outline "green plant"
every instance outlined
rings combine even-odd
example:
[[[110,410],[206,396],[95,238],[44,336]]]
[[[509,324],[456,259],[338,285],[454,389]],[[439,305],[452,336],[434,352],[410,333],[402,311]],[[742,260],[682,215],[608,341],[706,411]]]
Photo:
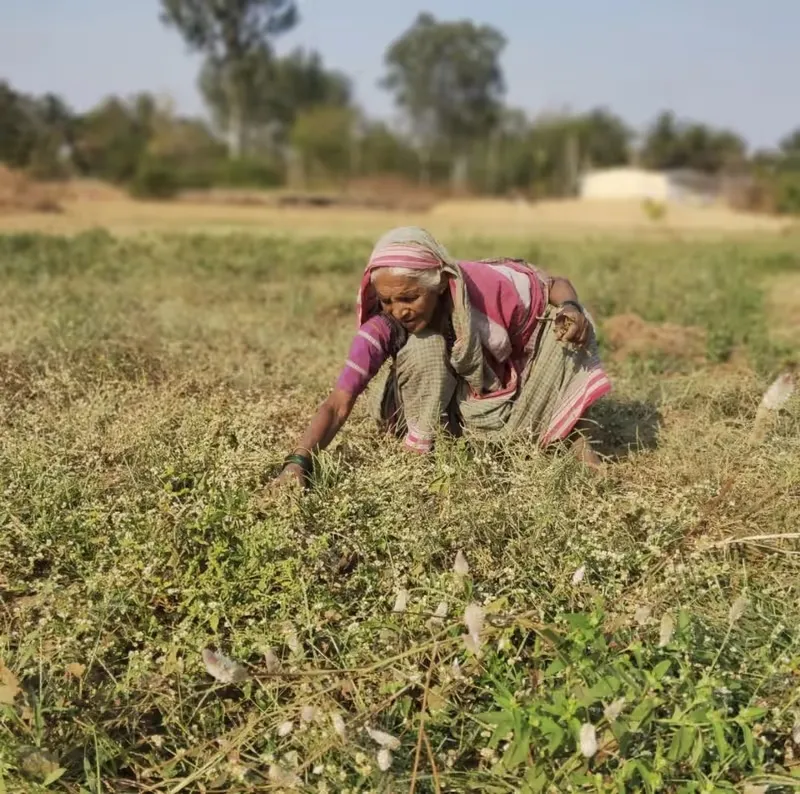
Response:
[[[645,198],[642,203],[642,209],[645,215],[651,222],[656,223],[663,221],[667,214],[667,205],[663,202],[657,201],[650,198]]]
[[[570,277],[598,321],[634,310],[649,321],[703,326],[713,351],[743,350],[753,369],[682,357],[607,362],[615,392],[602,406],[600,438],[613,462],[602,479],[585,475],[567,455],[543,453],[527,444],[442,439],[430,459],[413,457],[375,431],[361,401],[336,444],[320,458],[314,489],[300,499],[265,489],[298,432],[337,377],[353,333],[353,292],[373,240],[342,237],[178,234],[118,237],[100,230],[67,237],[30,234],[0,236],[0,421],[0,595],[0,774],[7,791],[36,791],[51,774],[50,791],[268,790],[281,780],[331,792],[379,790],[452,791],[720,791],[770,783],[779,794],[797,787],[795,727],[800,717],[800,570],[794,529],[799,522],[800,416],[796,398],[787,404],[758,448],[747,441],[756,408],[779,360],[765,293],[775,276],[797,271],[798,248],[792,239],[726,242],[447,239],[457,256],[520,255]],[[220,650],[247,668],[251,678],[237,685],[215,681],[203,667],[202,648]],[[464,646],[466,607],[484,610],[478,655]],[[379,770],[377,743],[365,727],[391,734],[391,767]],[[593,724],[599,749],[588,760],[578,749],[582,725]],[[661,618],[674,618],[675,634],[660,648]],[[614,721],[604,712],[623,696],[626,702]]]
[[[177,195],[181,187],[179,175],[174,165],[166,160],[151,158],[146,157],[140,162],[129,188],[131,195],[137,198],[170,199]]]

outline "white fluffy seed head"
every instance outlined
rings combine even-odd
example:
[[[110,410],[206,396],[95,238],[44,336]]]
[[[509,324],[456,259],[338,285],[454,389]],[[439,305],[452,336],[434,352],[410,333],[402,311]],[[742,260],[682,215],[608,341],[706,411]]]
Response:
[[[662,618],[660,625],[659,640],[659,647],[664,647],[670,644],[674,635],[675,627],[675,621],[669,613],[665,613]]]
[[[598,749],[595,727],[590,723],[586,723],[582,725],[580,732],[580,749],[583,756],[588,759],[594,756]]]
[[[406,611],[409,596],[407,590],[402,589],[397,592],[395,603],[393,608],[393,612],[398,613],[402,613]]]
[[[274,652],[271,647],[268,647],[265,652],[265,662],[268,673],[277,673],[281,666],[280,661]]]
[[[377,754],[377,763],[379,768],[383,773],[390,769],[392,762],[392,755],[390,750],[383,748]]]
[[[763,395],[760,407],[767,410],[772,411],[778,410],[789,400],[793,393],[796,386],[795,378],[792,373],[786,372],[777,377]]]
[[[381,747],[388,750],[396,750],[402,745],[399,739],[385,732],[367,727],[366,730],[370,737]]]
[[[732,604],[729,611],[729,622],[732,624],[736,623],[744,614],[747,608],[748,602],[747,598],[743,596],[739,596]]]
[[[292,721],[285,721],[279,725],[277,732],[279,737],[283,738],[291,734],[294,728],[294,725]]]
[[[346,727],[345,722],[342,716],[338,713],[334,713],[331,717],[332,722],[334,730],[339,737],[343,740],[346,740]]]
[[[274,783],[280,787],[294,789],[302,785],[302,780],[294,773],[276,764],[272,764],[269,769],[269,779]]]
[[[313,721],[316,715],[316,710],[312,705],[304,706],[301,712],[301,720],[305,723],[309,723]]]
[[[459,550],[456,556],[453,569],[458,576],[467,576],[469,572],[469,565],[465,556],[461,550]]]
[[[225,684],[236,683],[240,683],[248,678],[248,674],[247,670],[244,666],[221,653],[212,651],[208,648],[204,648],[201,655],[206,669],[209,674],[218,681]]]
[[[617,720],[623,711],[627,700],[623,697],[618,699],[617,699],[604,708],[604,717],[609,723],[614,722]]]

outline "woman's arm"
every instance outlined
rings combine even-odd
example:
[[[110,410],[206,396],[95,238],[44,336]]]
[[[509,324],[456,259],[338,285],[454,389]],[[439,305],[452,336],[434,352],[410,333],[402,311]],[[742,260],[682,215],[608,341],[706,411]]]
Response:
[[[566,277],[555,276],[549,278],[549,304],[561,308],[556,323],[556,328],[561,340],[582,346],[588,341],[590,333],[590,323],[581,310],[577,293],[570,281]],[[567,302],[566,306],[562,305]]]
[[[565,301],[569,300],[578,302],[578,296],[571,282],[567,278],[558,276],[549,276],[549,301],[551,305],[559,306]]]
[[[279,480],[294,479],[302,480],[311,463],[311,458],[331,443],[348,418],[359,396],[387,359],[391,338],[391,330],[386,319],[379,315],[367,321],[359,330],[352,342],[343,368],[331,394],[320,406],[287,461]]]
[[[293,450],[293,455],[309,459],[325,448],[330,444],[346,422],[355,404],[357,396],[336,387],[320,406]],[[305,469],[299,463],[290,463],[282,470],[279,481],[295,479],[302,481],[306,473]]]

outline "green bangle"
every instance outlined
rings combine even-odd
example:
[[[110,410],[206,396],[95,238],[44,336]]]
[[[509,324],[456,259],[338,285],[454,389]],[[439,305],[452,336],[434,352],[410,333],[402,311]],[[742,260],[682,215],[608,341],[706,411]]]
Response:
[[[289,465],[298,465],[307,473],[312,470],[313,464],[311,458],[297,454],[289,454],[284,460],[284,469]]]
[[[562,302],[558,308],[561,310],[567,306],[571,306],[578,310],[580,314],[584,315],[584,310],[581,304],[576,301],[567,300]]]

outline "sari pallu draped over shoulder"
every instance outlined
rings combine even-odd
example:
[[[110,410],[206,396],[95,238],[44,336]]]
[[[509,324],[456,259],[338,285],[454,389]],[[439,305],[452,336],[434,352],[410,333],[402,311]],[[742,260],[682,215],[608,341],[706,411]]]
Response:
[[[357,297],[357,323],[359,327],[381,310],[370,281],[371,273],[377,268],[398,267],[423,270],[438,269],[448,277],[453,308],[451,317],[455,339],[450,355],[450,362],[455,373],[466,381],[475,397],[513,390],[527,360],[526,351],[541,313],[547,301],[547,284],[535,269],[518,260],[504,259],[476,261],[458,261],[426,231],[416,227],[404,227],[391,231],[378,241],[367,264]]]

